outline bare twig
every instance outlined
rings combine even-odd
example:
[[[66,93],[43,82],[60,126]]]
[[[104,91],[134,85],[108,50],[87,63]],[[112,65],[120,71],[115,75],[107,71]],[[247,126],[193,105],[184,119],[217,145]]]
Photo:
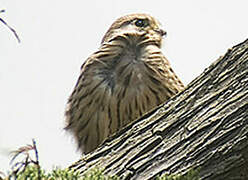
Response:
[[[18,156],[21,154],[25,154],[25,156],[29,158],[28,150],[29,151],[33,149],[35,148],[31,145],[27,145],[27,146],[22,147],[15,151],[12,151],[12,155],[13,153],[14,155],[11,160],[10,163],[11,165],[13,162],[17,157]]]
[[[36,145],[36,143],[34,139],[32,139],[33,145],[34,148],[36,161],[34,162],[37,166],[38,170],[38,179],[40,180],[41,178],[41,171],[39,161],[38,151]]]
[[[1,17],[0,20],[6,27],[7,25],[7,28],[11,30],[14,34],[19,43],[21,42],[19,37],[16,32],[12,27],[8,25],[6,21],[4,21]],[[5,12],[5,10],[0,10],[0,14],[1,13]]]
[[[32,143],[33,143],[32,145],[28,145],[21,147],[17,150],[12,152],[13,153],[13,157],[10,162],[10,164],[14,164],[12,166],[13,173],[12,171],[12,176],[17,177],[17,174],[20,173],[24,172],[29,164],[35,164],[37,168],[38,172],[38,180],[41,180],[41,171],[39,162],[38,151],[37,149],[35,140],[33,138]],[[19,161],[15,163],[14,162],[17,158],[17,157],[21,155],[25,155],[24,156],[23,160]],[[32,151],[33,149],[35,156],[35,161],[30,155],[30,151]]]

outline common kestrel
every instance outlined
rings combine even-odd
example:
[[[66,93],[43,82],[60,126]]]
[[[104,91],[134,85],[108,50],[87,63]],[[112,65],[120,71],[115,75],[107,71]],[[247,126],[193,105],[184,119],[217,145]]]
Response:
[[[161,27],[160,23],[156,19],[149,15],[145,14],[131,14],[117,19],[111,26],[103,38],[99,50],[94,53],[85,61],[81,67],[81,72],[75,87],[68,101],[68,105],[66,111],[66,120],[67,124],[66,129],[72,132],[82,152],[87,153],[95,149],[103,140],[123,127],[132,121],[140,117],[150,110],[167,100],[182,90],[184,86],[172,69],[168,61],[161,52],[162,37],[167,33]]]

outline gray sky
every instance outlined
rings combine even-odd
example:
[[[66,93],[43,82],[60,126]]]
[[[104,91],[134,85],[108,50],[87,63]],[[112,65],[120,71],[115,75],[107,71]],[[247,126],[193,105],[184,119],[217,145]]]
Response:
[[[167,32],[167,36],[164,41],[163,52],[171,63],[175,71],[185,84],[188,84],[229,48],[245,40],[248,36],[247,10],[248,0],[180,0],[146,0],[107,0],[103,1],[97,0],[84,1],[76,0],[0,0],[0,10],[5,9],[6,13],[1,13],[0,17],[6,21],[17,31],[22,43],[18,44],[14,35],[0,22],[0,131],[0,170],[4,171],[9,168],[8,163],[11,158],[7,155],[9,151],[30,143],[32,138],[36,139],[42,166],[47,169],[56,166],[65,167],[79,158],[72,137],[63,131],[64,124],[64,111],[66,102],[78,78],[80,67],[84,60],[99,47],[101,39],[109,27],[116,18],[130,13],[143,12],[153,15],[160,21]]]

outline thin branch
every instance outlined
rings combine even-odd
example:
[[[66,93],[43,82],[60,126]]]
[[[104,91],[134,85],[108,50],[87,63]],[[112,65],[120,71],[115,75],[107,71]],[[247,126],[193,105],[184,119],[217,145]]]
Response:
[[[21,42],[19,37],[16,32],[12,27],[7,24],[7,22],[5,22],[1,17],[0,20],[6,27],[7,25],[7,28],[13,32],[15,36],[19,43]],[[0,10],[0,14],[1,13],[5,12],[5,10]]]
[[[35,152],[36,161],[35,162],[37,166],[38,172],[38,180],[41,180],[41,171],[39,161],[38,151],[36,145],[36,141],[33,139],[32,138],[34,152]]]
[[[35,140],[33,138],[32,143],[33,143],[32,145],[28,145],[21,147],[17,150],[12,152],[13,156],[13,157],[10,162],[10,164],[13,164],[12,167],[12,176],[16,177],[18,173],[21,173],[25,171],[28,166],[28,165],[33,164],[37,167],[38,175],[38,179],[36,180],[41,180],[41,171],[39,161],[38,151],[37,149]],[[14,163],[20,155],[24,155],[24,159],[21,161],[19,161],[14,164],[12,163]],[[34,152],[35,160],[33,160],[30,154],[31,151]]]

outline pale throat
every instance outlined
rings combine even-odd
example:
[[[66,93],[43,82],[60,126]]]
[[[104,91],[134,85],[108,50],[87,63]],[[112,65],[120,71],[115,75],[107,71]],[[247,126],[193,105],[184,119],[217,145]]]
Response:
[[[115,47],[119,47],[114,49],[113,53],[115,53],[116,57],[119,57],[117,61],[119,62],[117,63],[124,63],[129,62],[134,63],[134,64],[139,62],[140,61],[145,61],[155,52],[161,52],[161,42],[148,44],[144,45],[142,45],[141,41],[131,42],[130,44],[130,40],[126,40],[126,42],[122,40],[117,40],[112,42],[114,46],[115,45],[121,45]]]
[[[152,56],[154,52],[161,52],[160,48],[155,44],[149,44],[141,46],[137,46],[137,44],[133,44],[122,42],[124,41],[117,40],[111,42],[108,47],[106,45],[105,47],[108,52],[111,52],[110,56],[104,60],[106,66],[102,66],[99,70],[100,79],[104,80],[104,86],[111,90],[112,94],[117,87],[117,89],[121,87],[129,87],[130,92],[138,93],[135,91],[142,91],[147,74],[146,63],[151,60],[150,56]]]
[[[153,58],[149,58],[153,55],[154,52],[159,52],[161,51],[159,47],[155,45],[147,45],[142,47],[128,46],[124,48],[123,47],[122,53],[117,60],[116,65],[112,71],[113,72],[112,76],[115,76],[116,81],[121,83],[127,85],[127,79],[128,77],[131,85],[132,83],[133,87],[144,83],[144,79],[146,75],[147,70],[146,69],[146,63],[152,59]],[[127,78],[123,78],[123,77],[127,77]]]

